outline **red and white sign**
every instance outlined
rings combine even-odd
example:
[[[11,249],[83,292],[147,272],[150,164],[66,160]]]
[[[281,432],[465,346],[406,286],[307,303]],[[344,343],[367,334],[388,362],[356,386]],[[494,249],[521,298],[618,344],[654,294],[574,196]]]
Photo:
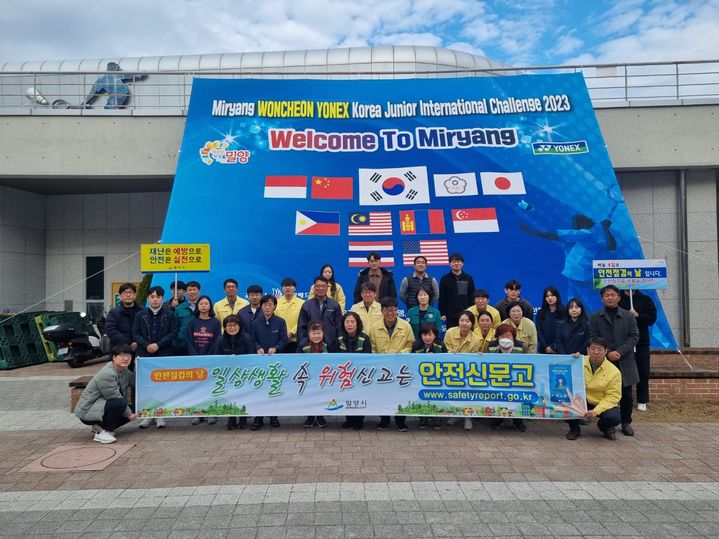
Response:
[[[469,209],[456,209],[452,210],[452,216],[454,231],[456,233],[476,233],[499,232],[498,220],[495,208],[473,208]]]
[[[526,194],[525,186],[522,173],[520,172],[480,172],[483,195],[517,195]]]

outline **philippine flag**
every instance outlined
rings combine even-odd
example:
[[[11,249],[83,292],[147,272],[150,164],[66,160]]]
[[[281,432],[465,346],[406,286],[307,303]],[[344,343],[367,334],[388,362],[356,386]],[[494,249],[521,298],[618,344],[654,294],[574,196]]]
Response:
[[[266,176],[264,191],[264,198],[307,198],[307,176]]]
[[[385,169],[359,169],[359,179],[360,205],[371,206],[425,204],[430,203],[427,168],[423,166],[412,167]]]
[[[295,235],[307,235],[336,236],[340,236],[340,216],[339,212],[297,211],[296,211]]]
[[[370,253],[375,252],[379,253],[382,257],[380,263],[380,267],[390,267],[394,266],[394,257],[392,256],[393,246],[393,241],[350,241],[348,244],[349,257],[348,258],[348,265],[351,267],[367,267],[367,257]]]
[[[453,225],[455,233],[472,233],[499,232],[498,220],[495,208],[472,208],[470,209],[452,209],[452,215]]]
[[[525,186],[522,173],[520,172],[480,172],[483,194],[486,195],[517,195],[526,194]]]

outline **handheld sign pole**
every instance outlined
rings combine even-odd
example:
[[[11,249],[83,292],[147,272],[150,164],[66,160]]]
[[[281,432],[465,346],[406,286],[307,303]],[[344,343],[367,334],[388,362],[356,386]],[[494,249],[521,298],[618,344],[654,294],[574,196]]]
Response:
[[[177,300],[178,288],[178,274],[179,273],[175,272],[175,276],[174,297],[174,302],[178,301]]]

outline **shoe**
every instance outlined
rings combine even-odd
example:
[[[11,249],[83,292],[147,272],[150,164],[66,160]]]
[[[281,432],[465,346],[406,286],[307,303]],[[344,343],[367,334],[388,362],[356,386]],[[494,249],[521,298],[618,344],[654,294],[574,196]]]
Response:
[[[441,430],[442,428],[442,420],[439,418],[432,418],[431,422],[430,423],[432,429],[436,431]]]
[[[498,430],[501,426],[503,422],[503,419],[495,418],[497,419],[492,419],[490,425],[493,431],[494,430]]]
[[[473,425],[472,418],[465,418],[464,421],[464,429],[465,431],[469,431],[473,430]]]
[[[240,417],[238,421],[238,428],[243,430],[246,429],[248,424],[247,419],[246,417]]]
[[[157,418],[156,421],[157,427],[158,429],[162,429],[166,428],[166,424],[165,419],[161,418]]]
[[[326,428],[327,426],[327,422],[323,416],[317,416],[316,421],[319,427],[322,428]]]
[[[524,432],[526,431],[526,427],[522,420],[520,419],[516,419],[518,420],[513,420],[513,425],[515,429],[519,432]]]
[[[154,424],[156,419],[152,418],[146,418],[142,420],[138,426],[139,428],[144,429],[148,428]]]
[[[251,427],[251,430],[255,431],[261,429],[264,425],[263,419],[261,418],[255,418]]]
[[[621,426],[621,430],[624,435],[627,436],[634,436],[634,431],[630,423],[623,422]]]
[[[228,430],[233,430],[235,429],[237,425],[237,421],[235,417],[229,417],[227,421],[225,427]]]
[[[311,428],[313,427],[315,422],[313,417],[309,416],[311,417],[307,417],[304,423],[304,428]]]
[[[103,432],[103,430],[101,426],[97,424],[95,424],[91,426],[91,432],[93,436],[102,432]]]
[[[377,430],[383,431],[390,425],[387,423],[381,422],[376,425]]]
[[[406,423],[404,422],[397,424],[397,427],[400,432],[406,432],[408,431],[408,427]]]
[[[423,430],[428,428],[429,422],[429,418],[425,417],[420,417],[418,424],[418,429],[419,429]]]
[[[573,427],[575,428],[570,428],[570,429],[566,436],[566,439],[574,441],[575,440],[580,436],[581,432],[580,428],[578,427]]]
[[[452,418],[447,419],[446,423],[448,426],[452,426],[456,425],[457,421],[457,418],[452,417]]]
[[[612,427],[602,431],[603,433],[604,438],[611,441],[616,441],[616,435],[614,427]]]
[[[103,431],[96,433],[94,437],[94,441],[104,444],[116,443],[116,439],[109,431]]]
[[[647,404],[645,403],[638,403],[637,406],[637,410],[640,411],[644,412],[647,411]]]
[[[207,421],[208,425],[213,425],[217,423],[217,417],[210,417]]]
[[[193,418],[192,422],[190,423],[193,425],[198,425],[205,421],[206,420],[202,417],[198,417],[200,416]]]
[[[277,417],[270,417],[270,426],[274,428],[276,428],[280,427],[280,423]]]

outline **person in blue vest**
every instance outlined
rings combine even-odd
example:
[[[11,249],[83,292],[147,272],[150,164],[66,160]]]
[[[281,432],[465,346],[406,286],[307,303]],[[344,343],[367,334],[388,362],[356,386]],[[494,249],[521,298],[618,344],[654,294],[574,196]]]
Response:
[[[274,314],[277,303],[277,299],[273,295],[267,294],[260,299],[260,306],[262,315],[253,321],[251,334],[253,339],[255,351],[257,354],[270,356],[276,353],[281,353],[288,342],[287,327],[284,319]],[[255,417],[251,430],[258,430],[264,426],[263,417]],[[277,416],[271,416],[270,421],[270,427],[279,427],[280,424]]]
[[[414,266],[414,271],[411,275],[404,277],[400,284],[399,297],[409,309],[418,305],[416,294],[418,289],[421,287],[431,291],[430,295],[433,303],[439,299],[439,285],[436,279],[427,273],[427,260],[425,256],[419,255],[414,258],[413,264]]]

